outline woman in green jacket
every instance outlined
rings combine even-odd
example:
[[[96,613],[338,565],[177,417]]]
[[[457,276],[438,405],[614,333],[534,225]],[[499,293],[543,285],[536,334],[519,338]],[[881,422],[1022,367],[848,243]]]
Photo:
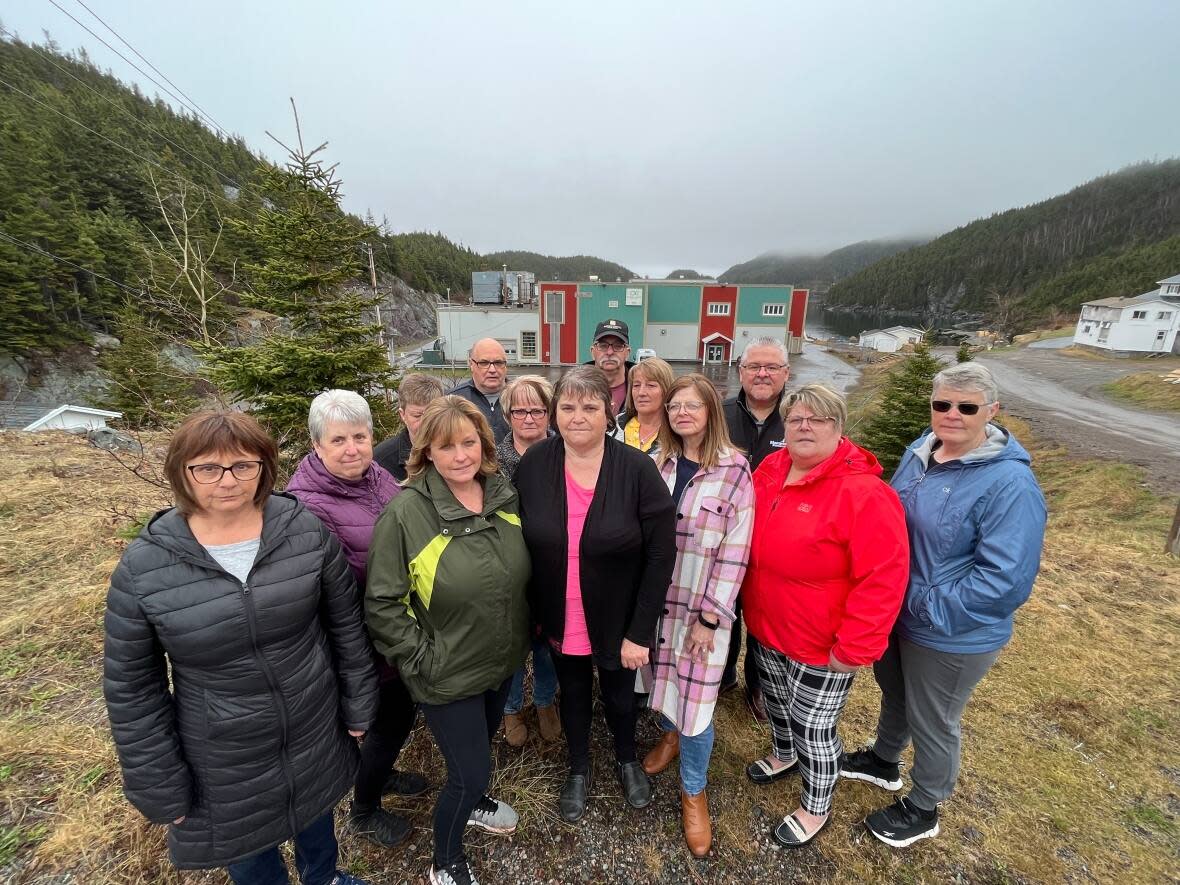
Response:
[[[466,824],[499,834],[514,833],[518,817],[512,808],[485,795],[491,771],[491,741],[500,724],[511,677],[523,663],[529,646],[526,589],[531,567],[521,531],[516,491],[497,471],[494,437],[481,411],[461,397],[447,396],[434,401],[424,413],[407,465],[408,482],[378,520],[370,548],[365,620],[376,648],[396,666],[412,697],[418,702],[447,764],[448,778],[434,809],[434,859],[429,878],[436,885],[466,885],[475,881],[463,851],[462,834]]]

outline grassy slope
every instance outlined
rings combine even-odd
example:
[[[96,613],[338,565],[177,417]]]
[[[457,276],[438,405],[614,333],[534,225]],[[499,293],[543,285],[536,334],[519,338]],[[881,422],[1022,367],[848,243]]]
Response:
[[[1156,409],[1180,412],[1180,383],[1174,383],[1161,377],[1165,373],[1157,370],[1128,375],[1104,386],[1104,391],[1113,396],[1138,405]]]
[[[594,790],[612,840],[624,846],[611,867],[578,871],[586,881],[619,882],[624,864],[632,880],[724,882],[750,872],[767,881],[1081,881],[1166,881],[1180,876],[1177,820],[1180,669],[1180,563],[1159,552],[1175,504],[1142,491],[1133,468],[1070,459],[1063,451],[1035,447],[1036,467],[1050,503],[1051,518],[1042,571],[1033,599],[1021,611],[1015,640],[978,691],[966,717],[963,773],[956,796],[944,809],[944,836],[901,854],[867,839],[857,822],[887,798],[867,784],[845,784],[838,793],[834,823],[814,847],[789,856],[763,846],[766,827],[795,805],[797,781],[762,790],[743,780],[743,765],[768,749],[768,735],[750,722],[735,694],[722,699],[710,792],[717,836],[717,858],[686,861],[679,839],[671,774],[660,775],[656,809],[624,815],[608,777]],[[161,829],[146,825],[123,799],[101,701],[101,617],[107,577],[122,549],[116,533],[132,516],[158,507],[164,498],[96,451],[67,436],[0,433],[8,477],[0,498],[0,881],[48,882],[67,871],[86,883],[225,882],[220,873],[175,875],[166,861]],[[495,881],[498,858],[524,853],[555,877],[594,847],[583,828],[568,828],[555,821],[551,807],[561,773],[560,749],[516,754],[501,746],[497,791],[522,810],[522,832],[511,843],[486,837],[468,838],[484,878]],[[382,853],[343,839],[344,858],[354,871],[393,883],[424,871],[430,842],[422,830],[408,849]],[[849,745],[871,737],[877,690],[870,677],[860,676],[841,729]],[[418,729],[407,760],[439,779],[443,771],[427,735]],[[420,829],[429,826],[429,802],[407,806]],[[654,738],[654,728],[645,721],[640,739]]]

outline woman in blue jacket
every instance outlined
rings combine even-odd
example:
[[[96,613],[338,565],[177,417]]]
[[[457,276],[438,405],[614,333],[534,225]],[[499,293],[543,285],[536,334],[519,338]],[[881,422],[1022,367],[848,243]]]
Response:
[[[999,410],[996,385],[988,368],[969,361],[946,369],[934,377],[930,430],[908,448],[891,482],[905,509],[911,552],[910,577],[905,599],[886,654],[873,667],[882,695],[875,743],[844,758],[840,775],[897,791],[902,787],[897,760],[912,739],[915,754],[909,795],[867,817],[865,824],[873,835],[894,848],[938,835],[938,805],[951,795],[959,772],[961,716],[974,689],[1012,636],[1014,613],[1029,597],[1039,567],[1046,517],[1045,501],[1030,467],[1030,456],[1008,431],[991,422]]]

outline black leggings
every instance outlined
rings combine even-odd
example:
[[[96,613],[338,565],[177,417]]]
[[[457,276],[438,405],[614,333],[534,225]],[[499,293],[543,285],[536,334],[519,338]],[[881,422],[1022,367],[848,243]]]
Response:
[[[440,869],[464,858],[462,836],[471,812],[486,793],[491,775],[491,741],[500,725],[511,677],[496,688],[462,700],[440,705],[422,704],[421,708],[426,721],[446,762],[448,778],[438,797],[434,811],[434,867]]]
[[[360,753],[361,760],[354,789],[354,810],[361,814],[374,810],[380,805],[383,788],[392,771],[394,764],[412,729],[417,712],[417,707],[401,679],[393,678],[380,685],[377,715],[361,744]]]
[[[567,740],[570,770],[573,774],[588,774],[590,761],[589,752],[593,701],[592,694],[594,669],[591,656],[568,656],[554,652],[552,656],[561,692],[560,716]],[[634,691],[636,671],[624,668],[609,670],[599,667],[598,671],[599,687],[608,726],[614,738],[616,762],[623,763],[636,761],[636,712]]]

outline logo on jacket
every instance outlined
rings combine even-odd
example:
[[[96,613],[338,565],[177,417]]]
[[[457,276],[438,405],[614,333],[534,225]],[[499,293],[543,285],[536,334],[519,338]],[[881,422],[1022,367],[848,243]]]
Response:
[[[798,511],[805,513],[809,513],[812,509],[812,505],[808,503],[800,503],[797,508]]]

